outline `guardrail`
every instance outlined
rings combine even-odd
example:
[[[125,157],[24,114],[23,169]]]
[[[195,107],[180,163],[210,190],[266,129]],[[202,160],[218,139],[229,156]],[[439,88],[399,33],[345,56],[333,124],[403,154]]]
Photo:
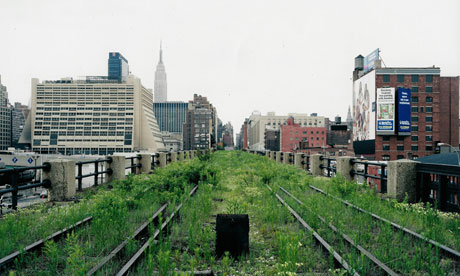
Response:
[[[48,188],[51,186],[51,182],[48,180],[44,180],[40,182],[34,181],[30,183],[23,185],[19,185],[22,184],[19,177],[21,173],[32,170],[40,170],[49,171],[51,167],[50,163],[45,162],[42,166],[37,166],[14,168],[0,169],[0,175],[4,174],[3,175],[10,179],[9,188],[1,189],[0,192],[0,196],[11,192],[12,196],[11,208],[16,210],[18,203],[18,191],[30,189],[40,187],[44,187]]]
[[[326,175],[324,176],[331,177],[332,173],[335,177],[336,173],[336,168],[335,164],[336,160],[335,158],[331,158],[327,157],[321,155],[320,159],[321,161],[325,160],[327,161],[327,165],[320,164],[320,168],[326,170]]]
[[[352,165],[359,164],[360,164],[364,165],[364,169],[362,172],[354,169],[352,169],[350,173],[353,177],[356,176],[362,176],[365,178],[366,182],[370,179],[374,179],[379,180],[380,184],[380,193],[386,193],[387,191],[387,175],[386,171],[387,165],[386,163],[363,161],[356,159],[351,159],[351,161],[350,161]],[[380,174],[376,175],[369,174],[369,166],[373,166],[380,167]]]
[[[140,161],[142,158],[142,156],[138,155],[136,156],[127,157],[124,159],[129,160],[130,160],[130,165],[125,167],[125,169],[130,169],[132,174],[135,174],[137,168],[141,168],[142,166],[139,162],[135,162],[135,160]]]
[[[111,157],[108,157],[104,159],[99,159],[87,161],[82,161],[76,162],[76,165],[78,169],[76,178],[78,183],[77,184],[77,191],[81,191],[83,190],[82,185],[82,179],[94,176],[94,186],[98,186],[98,181],[99,175],[108,174],[106,175],[111,175],[113,172],[113,170],[109,168],[101,171],[99,171],[99,165],[105,163],[105,162],[109,163],[113,162]],[[94,171],[91,173],[83,175],[83,165],[85,165],[86,164],[94,164]]]

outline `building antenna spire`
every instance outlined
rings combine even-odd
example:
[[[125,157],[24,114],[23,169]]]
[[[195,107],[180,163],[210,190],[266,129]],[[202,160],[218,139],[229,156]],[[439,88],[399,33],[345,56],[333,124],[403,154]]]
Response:
[[[159,63],[163,63],[162,58],[162,40],[160,40],[160,58]]]

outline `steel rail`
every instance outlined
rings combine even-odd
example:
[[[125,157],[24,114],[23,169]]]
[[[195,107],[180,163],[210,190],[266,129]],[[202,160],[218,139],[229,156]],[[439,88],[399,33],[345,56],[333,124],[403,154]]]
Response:
[[[287,207],[290,212],[302,225],[305,228],[313,235],[316,240],[325,250],[333,255],[336,266],[341,266],[351,274],[355,276],[360,276],[340,255],[340,254],[335,251],[315,230],[304,221],[298,213],[294,210],[275,192],[267,185],[268,189],[275,194],[276,198],[280,201],[283,206]]]
[[[45,242],[50,240],[57,241],[63,237],[67,233],[71,231],[88,223],[90,223],[93,217],[90,216],[66,228],[64,228],[54,233],[43,239],[41,239],[27,246],[22,250],[14,252],[0,259],[0,271],[4,270],[9,266],[14,263],[14,261],[20,257],[20,256],[31,252],[40,250],[44,246]]]
[[[315,191],[326,196],[328,196],[336,200],[340,201],[347,206],[352,208],[360,212],[370,215],[373,219],[381,221],[391,225],[394,229],[402,231],[402,232],[420,240],[429,243],[440,250],[443,255],[453,259],[460,262],[460,252],[457,251],[449,247],[438,242],[428,238],[418,233],[393,222],[361,208],[347,201],[325,192],[319,188],[309,185],[310,188]]]
[[[189,197],[184,200],[184,202],[180,203],[175,209],[161,225],[160,229],[156,229],[154,233],[129,260],[116,275],[119,276],[126,275],[136,264],[141,258],[144,254],[146,249],[152,244],[156,241],[162,231],[164,231],[169,222],[171,222],[178,213],[182,207],[185,202],[192,196],[193,196],[198,188],[198,185],[196,185],[189,194]]]
[[[395,276],[400,275],[387,266],[371,253],[351,239],[348,235],[342,233],[331,223],[327,223],[325,219],[318,214],[314,212],[309,208],[301,201],[285,189],[279,185],[280,190],[281,190],[290,197],[295,200],[298,204],[303,206],[309,210],[313,214],[317,215],[318,219],[328,226],[331,230],[337,234],[340,234],[345,241],[366,256],[370,260],[379,268],[384,271],[389,275]]]

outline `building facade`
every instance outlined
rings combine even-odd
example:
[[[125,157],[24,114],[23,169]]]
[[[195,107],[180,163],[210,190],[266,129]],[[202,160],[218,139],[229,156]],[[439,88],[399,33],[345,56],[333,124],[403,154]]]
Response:
[[[140,79],[130,75],[124,83],[104,77],[88,77],[80,79],[65,79],[54,81],[45,81],[41,82],[37,79],[32,79],[32,101],[31,112],[25,126],[31,129],[25,130],[21,136],[20,143],[31,143],[33,151],[40,153],[59,153],[68,155],[77,154],[95,154],[104,155],[119,152],[147,151],[152,152],[165,149],[162,139],[152,108],[153,102],[153,92],[142,85]]]
[[[129,74],[129,71],[128,60],[121,55],[120,53],[116,52],[110,52],[109,54],[108,65],[108,78],[111,80],[116,80],[119,82],[125,82]]]
[[[265,148],[266,150],[275,151],[280,151],[280,130],[265,129]]]
[[[297,152],[305,150],[309,148],[327,148],[327,127],[316,127],[302,126],[299,124],[295,123],[295,117],[291,117],[287,119],[286,125],[281,125],[280,134],[280,139],[281,151],[286,152]]]
[[[287,124],[287,119],[290,117],[294,117],[294,123],[298,124],[302,127],[326,127],[328,123],[326,118],[322,116],[317,116],[317,114],[308,115],[306,114],[302,114],[290,113],[286,116],[281,116],[277,115],[273,112],[268,112],[267,115],[261,115],[260,112],[253,112],[249,118],[247,122],[247,137],[248,145],[249,149],[256,150],[265,150],[264,144],[265,144],[265,129],[277,130],[282,128],[280,127]]]
[[[364,73],[359,65],[361,56],[355,58],[353,113],[354,120],[353,129],[353,138],[355,142],[355,152],[360,150],[357,145],[364,145],[368,146],[372,143],[368,157],[374,156],[376,160],[416,159],[428,155],[434,154],[439,143],[446,143],[456,146],[459,142],[459,132],[458,126],[459,122],[459,77],[444,77],[440,75],[441,71],[439,67],[415,67],[393,68],[382,68],[379,61],[375,63],[374,69]],[[407,99],[408,111],[402,111],[401,95],[402,91],[411,97]],[[383,131],[379,121],[388,121],[392,122],[393,131]],[[384,88],[394,94],[390,101],[378,96]],[[407,124],[407,131],[403,132],[398,128],[400,124]],[[403,114],[407,116],[401,120]]]
[[[189,102],[186,117],[186,121],[183,128],[183,140],[184,150],[207,149],[213,147],[215,147],[217,134],[217,113],[215,108],[209,102],[206,97],[200,95],[194,94],[194,99]]]
[[[0,150],[4,150],[8,149],[11,145],[11,109],[9,106],[7,87],[2,84],[0,75]]]
[[[157,65],[155,74],[154,91],[154,102],[166,102],[167,100],[167,78],[165,68],[162,57],[162,48],[160,44],[160,51],[159,62]]]
[[[11,146],[17,148],[19,147],[19,139],[24,129],[25,125],[25,120],[26,120],[30,110],[29,110],[28,106],[22,104],[18,102],[15,102],[14,105],[11,110]]]
[[[188,107],[188,103],[182,102],[154,102],[153,107],[154,113],[157,120],[158,125],[161,131],[166,131],[170,133],[182,134],[183,130],[183,126],[185,121]]]

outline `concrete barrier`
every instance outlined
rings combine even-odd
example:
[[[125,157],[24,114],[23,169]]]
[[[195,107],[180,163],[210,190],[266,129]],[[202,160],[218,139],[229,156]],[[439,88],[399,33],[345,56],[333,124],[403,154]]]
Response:
[[[278,151],[277,153],[276,151],[275,161],[279,163],[281,162],[282,158],[282,153]]]
[[[409,202],[416,202],[417,198],[416,191],[416,162],[411,160],[402,159],[404,160],[389,161],[387,166],[388,170],[387,190],[387,194],[391,197],[396,199],[399,201],[403,201],[407,192]]]
[[[76,191],[76,183],[75,176],[76,178],[75,166],[76,162],[73,160],[61,159],[49,160],[51,167],[49,171],[43,171],[43,179],[48,179],[51,183],[51,187],[49,191],[49,201],[62,201],[69,200],[75,197]]]
[[[296,153],[294,157],[294,165],[298,167],[303,169],[304,167],[303,161],[304,157],[303,159],[304,154],[302,153]]]
[[[107,157],[113,161],[111,162],[106,162],[105,166],[107,167],[105,168],[109,168],[112,170],[112,174],[107,176],[107,182],[109,182],[117,180],[121,180],[125,178],[125,166],[126,168],[125,160],[125,156],[119,155],[114,155],[114,156]]]
[[[151,154],[144,153],[140,154],[139,155],[141,159],[137,161],[142,165],[140,166],[142,167],[138,168],[139,173],[143,174],[141,173],[149,174],[152,170],[151,171],[152,158]]]
[[[166,166],[167,164],[167,153],[162,152],[160,153],[159,154],[159,167],[162,168]]]
[[[323,169],[320,168],[320,166],[324,163],[322,159],[321,161],[321,156],[323,155],[317,154],[313,154],[315,155],[310,155],[310,170],[313,176],[319,176],[323,175]]]
[[[354,165],[351,164],[352,157],[345,156],[343,157],[337,157],[336,160],[336,170],[337,174],[339,174],[343,176],[346,180],[351,181],[353,180],[353,176],[350,173],[351,170],[354,169]]]
[[[177,152],[171,152],[170,155],[171,163],[173,162],[177,162]]]

